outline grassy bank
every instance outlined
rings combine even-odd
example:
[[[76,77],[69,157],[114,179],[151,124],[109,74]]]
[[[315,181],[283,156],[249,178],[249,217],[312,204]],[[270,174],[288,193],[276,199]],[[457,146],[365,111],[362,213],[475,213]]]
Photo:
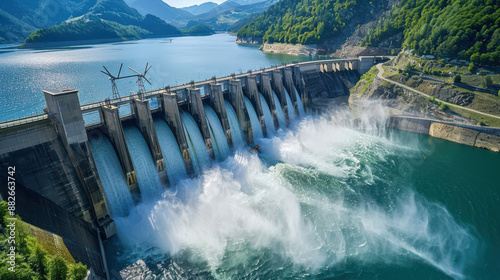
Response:
[[[465,117],[474,119],[479,123],[491,126],[500,127],[500,120],[495,118],[464,110],[462,107],[468,108],[493,115],[500,116],[500,97],[496,94],[476,90],[470,87],[480,87],[495,92],[500,83],[500,74],[493,73],[492,69],[480,68],[470,69],[468,65],[452,64],[439,60],[426,60],[402,53],[392,62],[391,67],[384,66],[384,77],[403,84],[425,93],[438,99],[457,105],[441,109],[449,109]],[[453,83],[453,77],[460,75],[461,83]],[[473,74],[472,71],[480,74]],[[483,73],[488,73],[488,75],[483,75]]]

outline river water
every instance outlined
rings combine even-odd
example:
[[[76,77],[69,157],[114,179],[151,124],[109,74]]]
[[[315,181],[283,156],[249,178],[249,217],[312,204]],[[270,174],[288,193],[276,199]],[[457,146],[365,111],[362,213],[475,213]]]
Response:
[[[383,113],[365,117],[360,130],[349,121],[338,122],[347,116],[336,112],[320,117],[307,117],[269,139],[257,140],[263,151],[258,156],[244,149],[238,150],[224,162],[214,163],[197,178],[184,180],[157,202],[137,206],[128,217],[115,219],[120,234],[107,243],[109,268],[117,272],[142,259],[149,269],[140,273],[164,279],[298,279],[496,279],[500,270],[500,202],[498,178],[500,154],[421,135],[383,129]]]

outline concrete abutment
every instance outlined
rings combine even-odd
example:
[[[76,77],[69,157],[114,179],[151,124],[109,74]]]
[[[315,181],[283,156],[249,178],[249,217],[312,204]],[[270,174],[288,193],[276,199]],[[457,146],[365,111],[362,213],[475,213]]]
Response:
[[[113,221],[110,216],[109,211],[102,186],[100,181],[91,152],[89,144],[78,97],[78,91],[70,88],[56,90],[43,90],[47,105],[47,111],[64,145],[78,177],[84,188],[87,197],[92,206],[89,210],[89,215],[83,215],[84,219],[91,223],[95,222],[100,227],[105,234],[106,238],[116,234],[116,229]]]

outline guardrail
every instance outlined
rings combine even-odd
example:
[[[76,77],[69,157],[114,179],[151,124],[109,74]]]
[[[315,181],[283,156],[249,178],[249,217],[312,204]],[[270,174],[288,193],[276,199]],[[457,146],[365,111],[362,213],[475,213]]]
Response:
[[[176,91],[184,90],[189,88],[207,85],[215,81],[220,82],[224,82],[233,79],[241,78],[250,75],[259,74],[270,71],[277,70],[293,66],[303,66],[322,63],[329,63],[345,61],[355,61],[359,59],[354,58],[350,59],[328,59],[302,62],[292,63],[284,63],[280,65],[276,65],[258,70],[250,70],[244,73],[234,74],[219,78],[205,79],[207,80],[187,83],[180,85],[174,86],[148,91],[143,94],[145,98],[157,97],[162,93],[167,93],[167,88],[169,93],[178,94]],[[0,123],[0,128],[6,128],[42,120],[48,118],[47,113],[3,122]],[[88,113],[93,111],[100,110],[101,106],[106,105],[106,100],[93,103],[85,104],[80,106],[82,113]],[[140,97],[137,94],[115,98],[108,101],[111,105],[118,105],[133,102],[134,98]],[[182,95],[178,102],[184,102],[187,97],[183,93],[178,93]],[[207,92],[204,96],[208,96]]]
[[[31,123],[42,120],[48,119],[48,114],[41,114],[39,115],[38,115],[27,117],[9,121],[3,122],[0,123],[0,129],[8,128],[11,127],[15,126],[20,125]]]

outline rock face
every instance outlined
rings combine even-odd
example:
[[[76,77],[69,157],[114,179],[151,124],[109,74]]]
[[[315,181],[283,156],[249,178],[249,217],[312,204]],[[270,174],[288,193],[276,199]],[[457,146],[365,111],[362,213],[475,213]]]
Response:
[[[318,45],[314,44],[309,45],[305,45],[295,44],[297,45],[287,44],[275,43],[271,44],[265,43],[261,46],[261,50],[266,53],[278,53],[291,55],[308,56],[313,56],[318,54],[319,50]]]
[[[465,128],[446,124],[438,123],[432,123],[429,130],[429,135],[438,138],[480,148],[482,148],[497,152],[500,152],[500,136],[478,131],[473,129]]]
[[[476,140],[475,145],[476,147],[488,149],[492,151],[499,152],[500,152],[500,137],[495,135],[485,133],[481,132],[478,136]]]
[[[237,37],[235,43],[240,44],[252,44],[259,45],[263,43],[263,39],[260,37]]]
[[[432,123],[430,127],[429,134],[431,136],[442,139],[472,146],[475,146],[476,138],[480,132],[470,129],[439,123]]]

